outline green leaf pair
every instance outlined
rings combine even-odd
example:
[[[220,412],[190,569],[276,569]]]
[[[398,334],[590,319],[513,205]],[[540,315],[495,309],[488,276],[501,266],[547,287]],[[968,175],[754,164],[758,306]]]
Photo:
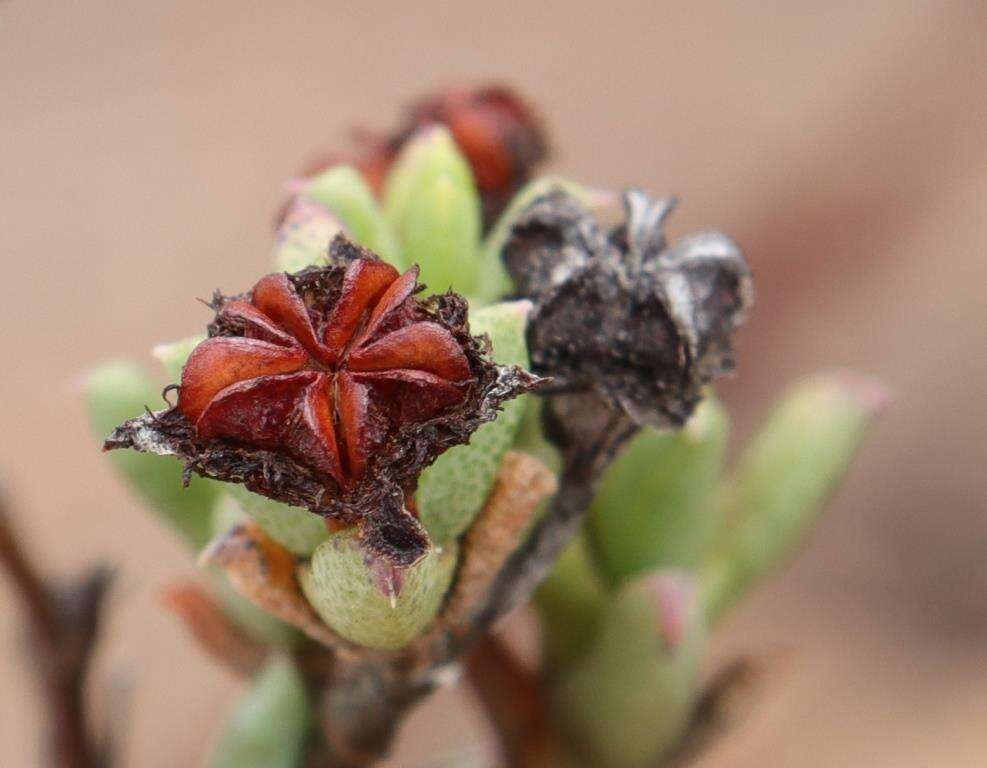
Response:
[[[570,546],[538,593],[546,655],[559,697],[560,712],[583,734],[599,763],[634,768],[647,766],[680,737],[697,693],[695,671],[707,628],[801,544],[833,488],[839,483],[886,396],[878,384],[844,374],[817,375],[797,385],[780,403],[726,477],[721,477],[728,427],[726,413],[716,401],[708,397],[684,429],[674,434],[643,430],[623,450],[604,475],[583,537]],[[690,585],[689,641],[673,650],[655,641],[654,630],[643,617],[655,615],[655,604],[648,608],[646,584],[674,571]]]
[[[799,544],[832,488],[841,480],[884,399],[879,385],[848,374],[826,374],[813,377],[792,388],[743,453],[730,474],[722,478],[723,460],[729,429],[728,417],[721,405],[709,395],[682,430],[664,433],[645,428],[624,448],[605,474],[593,504],[587,530],[589,547],[604,582],[617,586],[635,575],[656,569],[679,568],[691,573],[703,572],[709,598],[716,594],[712,613],[718,614]]]
[[[387,178],[381,205],[359,172],[349,165],[338,165],[302,182],[297,199],[320,205],[325,213],[321,216],[310,212],[288,220],[275,252],[275,264],[287,272],[324,261],[332,220],[352,238],[402,270],[418,264],[422,279],[434,293],[451,289],[468,297],[475,308],[509,294],[514,290],[499,255],[514,220],[532,200],[556,187],[564,189],[590,206],[602,200],[600,194],[558,176],[534,180],[518,193],[486,239],[482,243],[481,202],[471,168],[448,130],[441,125],[424,128],[404,146]]]

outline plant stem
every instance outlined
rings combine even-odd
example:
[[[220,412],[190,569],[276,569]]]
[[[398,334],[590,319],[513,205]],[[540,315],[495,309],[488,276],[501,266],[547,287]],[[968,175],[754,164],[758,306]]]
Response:
[[[105,597],[112,581],[112,572],[101,565],[93,568],[76,581],[54,588],[46,584],[33,566],[13,528],[5,504],[0,499],[0,561],[7,571],[15,591],[22,603],[29,627],[29,648],[35,662],[36,674],[45,694],[49,730],[48,765],[60,768],[109,768],[111,755],[97,744],[86,716],[84,701],[84,683],[98,635]]]
[[[511,768],[544,768],[562,764],[562,748],[553,727],[545,689],[538,673],[524,666],[509,648],[493,634],[488,633],[475,644],[465,663],[466,677],[497,734],[503,764]]]

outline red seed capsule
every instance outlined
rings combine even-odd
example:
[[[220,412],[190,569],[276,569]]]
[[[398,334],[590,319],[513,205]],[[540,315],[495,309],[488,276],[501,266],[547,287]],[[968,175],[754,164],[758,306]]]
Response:
[[[271,274],[258,281],[247,300],[233,300],[220,307],[220,316],[241,321],[244,333],[262,338],[223,336],[208,339],[193,351],[183,373],[178,406],[203,439],[227,439],[255,447],[285,451],[312,468],[329,474],[341,486],[346,487],[363,476],[369,455],[401,424],[424,421],[464,399],[473,380],[466,354],[450,330],[434,320],[418,319],[419,308],[415,297],[417,268],[400,275],[389,264],[361,257],[348,264],[334,305],[308,306],[287,274]]]
[[[308,509],[338,526],[359,525],[366,550],[396,568],[409,566],[427,552],[428,538],[413,511],[412,496],[421,472],[448,448],[467,442],[478,426],[493,419],[505,401],[540,385],[543,380],[514,366],[498,366],[490,360],[485,340],[469,335],[467,301],[452,292],[420,299],[417,267],[401,273],[339,234],[330,244],[328,265],[263,277],[247,295],[213,298],[216,316],[209,328],[209,338],[194,349],[184,367],[177,406],[154,413],[149,411],[122,424],[105,440],[104,449],[128,448],[181,458],[188,473],[237,484],[275,500]]]

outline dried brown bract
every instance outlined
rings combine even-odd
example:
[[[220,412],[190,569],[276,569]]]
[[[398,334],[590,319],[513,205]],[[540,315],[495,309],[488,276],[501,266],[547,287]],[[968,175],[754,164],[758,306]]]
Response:
[[[245,485],[250,490],[348,524],[359,524],[367,548],[397,566],[410,565],[427,551],[428,537],[405,502],[422,470],[447,448],[466,442],[478,425],[494,419],[501,403],[536,386],[541,380],[517,367],[495,366],[489,359],[486,341],[469,335],[466,301],[452,292],[420,300],[416,267],[400,275],[394,268],[339,235],[330,246],[330,266],[264,276],[249,293],[230,297],[217,294],[212,304],[216,312],[207,339],[192,351],[183,371],[177,407],[129,420],[106,439],[105,449],[126,448],[181,457],[190,473]]]
[[[749,269],[737,245],[725,235],[711,231],[686,236],[670,247],[664,235],[663,222],[674,206],[674,199],[653,200],[637,189],[624,193],[626,222],[607,230],[572,196],[558,189],[532,202],[515,223],[501,255],[521,294],[535,301],[527,335],[535,372],[553,377],[553,393],[594,393],[639,424],[682,425],[694,409],[704,385],[733,368],[731,332],[742,323],[754,294]]]

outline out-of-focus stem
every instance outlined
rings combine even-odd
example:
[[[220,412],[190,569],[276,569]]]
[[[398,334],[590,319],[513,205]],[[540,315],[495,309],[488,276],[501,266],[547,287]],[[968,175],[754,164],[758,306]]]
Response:
[[[540,676],[534,671],[524,666],[512,651],[495,635],[487,634],[476,643],[469,655],[465,665],[466,677],[497,734],[503,764],[512,768],[545,768],[562,764],[561,747],[551,721],[549,706]]]
[[[0,562],[8,573],[16,594],[20,599],[29,625],[30,651],[34,658],[37,677],[45,693],[50,741],[47,762],[54,768],[108,768],[112,757],[97,744],[87,719],[83,699],[83,687],[98,633],[104,599],[112,579],[111,571],[102,567],[95,568],[75,582],[56,589],[49,587],[35,569],[14,530],[4,501],[0,497]]]

